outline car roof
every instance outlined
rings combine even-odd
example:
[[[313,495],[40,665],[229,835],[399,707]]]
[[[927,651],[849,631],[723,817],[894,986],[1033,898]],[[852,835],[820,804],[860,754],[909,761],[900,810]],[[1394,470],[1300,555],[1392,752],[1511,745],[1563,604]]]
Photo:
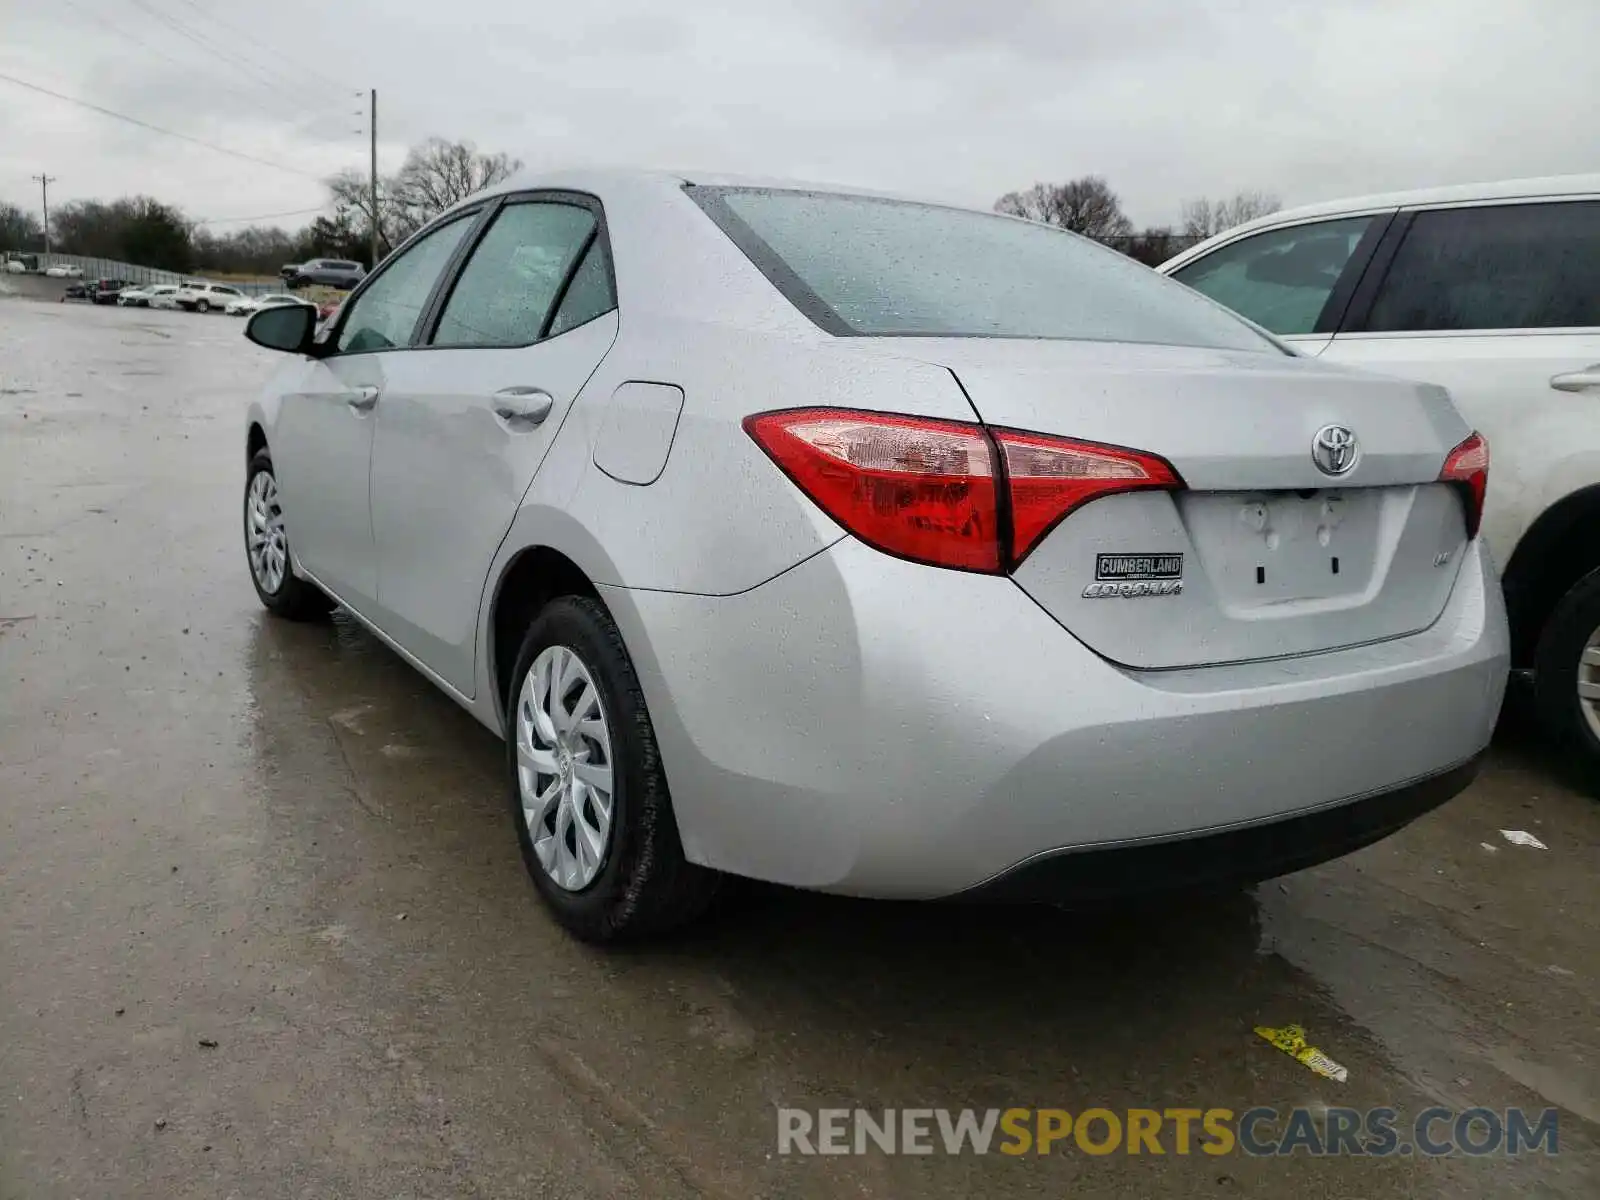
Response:
[[[949,207],[973,207],[922,196],[898,193],[836,182],[722,172],[615,167],[590,167],[551,171],[519,171],[503,182],[471,198],[534,190],[565,190],[601,194],[618,187],[627,189],[650,188],[675,191],[685,186],[731,187],[817,192],[898,200]]]
[[[1162,271],[1180,265],[1200,256],[1216,245],[1249,232],[1324,217],[1335,217],[1389,209],[1425,207],[1441,205],[1561,197],[1600,196],[1600,174],[1589,173],[1462,184],[1367,195],[1305,205],[1275,212],[1221,232],[1163,263]]]

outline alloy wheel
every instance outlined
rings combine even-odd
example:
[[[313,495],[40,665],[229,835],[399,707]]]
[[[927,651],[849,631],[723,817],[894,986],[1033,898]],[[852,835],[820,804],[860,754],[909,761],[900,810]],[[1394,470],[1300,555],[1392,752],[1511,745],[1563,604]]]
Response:
[[[566,891],[580,891],[592,883],[606,862],[612,832],[614,808],[612,739],[596,680],[575,650],[557,644],[543,649],[535,658],[524,679],[515,708],[514,734],[521,808],[537,861],[552,881]]]

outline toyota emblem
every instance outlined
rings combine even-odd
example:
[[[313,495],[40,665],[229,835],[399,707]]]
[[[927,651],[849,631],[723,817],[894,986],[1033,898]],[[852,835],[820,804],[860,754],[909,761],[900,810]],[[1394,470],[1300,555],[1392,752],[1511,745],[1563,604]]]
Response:
[[[1355,466],[1359,456],[1359,445],[1355,435],[1349,428],[1339,425],[1327,425],[1317,431],[1312,442],[1312,460],[1320,471],[1329,476],[1341,476],[1349,473]]]

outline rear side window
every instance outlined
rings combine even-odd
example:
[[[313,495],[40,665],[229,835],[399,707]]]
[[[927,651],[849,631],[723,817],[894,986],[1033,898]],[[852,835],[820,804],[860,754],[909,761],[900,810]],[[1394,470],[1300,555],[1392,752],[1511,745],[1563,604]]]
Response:
[[[1277,352],[1276,346],[1230,314],[1114,251],[1051,227],[968,210],[842,194],[760,189],[691,187],[689,193],[786,298],[821,327],[834,335],[996,337],[1140,342]]]
[[[604,238],[596,235],[575,273],[551,323],[549,336],[553,337],[603,315],[616,307],[608,254]]]
[[[1600,200],[1436,210],[1417,214],[1376,294],[1363,328],[1370,331],[1433,331],[1600,327]]]
[[[596,219],[587,208],[569,204],[534,202],[508,205],[502,209],[469,258],[443,310],[431,344],[438,346],[521,346],[539,339],[555,299],[595,230]]]
[[[1311,334],[1360,240],[1376,218],[1367,216],[1307,224],[1266,231],[1231,243],[1173,272],[1173,277],[1278,335]]]

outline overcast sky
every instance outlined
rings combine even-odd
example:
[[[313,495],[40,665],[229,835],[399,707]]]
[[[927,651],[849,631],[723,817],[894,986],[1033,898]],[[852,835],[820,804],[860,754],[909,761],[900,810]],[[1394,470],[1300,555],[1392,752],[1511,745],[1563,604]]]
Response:
[[[744,0],[13,0],[0,0],[0,73],[293,169],[284,171],[157,135],[0,79],[0,199],[36,206],[40,170],[56,176],[51,201],[146,192],[209,220],[316,208],[324,199],[318,178],[366,162],[365,88],[379,89],[380,172],[397,168],[409,143],[434,133],[513,153],[533,168],[593,162],[789,175],[863,185],[986,206],[1004,191],[1093,172],[1106,176],[1138,224],[1174,222],[1183,198],[1261,188],[1292,204],[1374,191],[1479,179],[1600,170],[1600,0]]]

